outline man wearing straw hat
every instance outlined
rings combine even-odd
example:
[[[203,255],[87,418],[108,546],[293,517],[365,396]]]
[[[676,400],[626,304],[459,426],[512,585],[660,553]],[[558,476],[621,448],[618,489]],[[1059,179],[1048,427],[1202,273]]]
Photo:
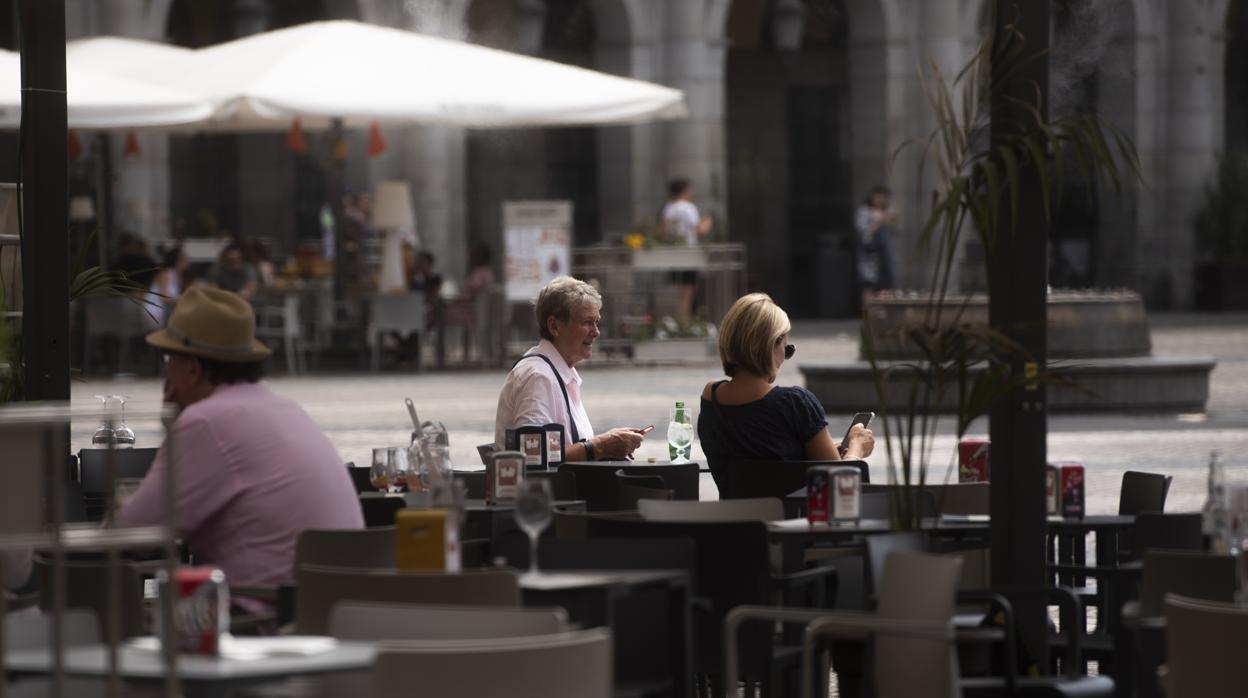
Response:
[[[214,288],[191,288],[179,299],[166,328],[147,335],[146,342],[162,351],[165,367],[164,399],[181,409],[141,486],[115,515],[114,526],[154,525],[165,521],[164,492],[170,458],[174,463],[174,516],[178,533],[188,542],[197,561],[221,567],[231,585],[265,587],[291,581],[296,537],[307,528],[361,528],[363,524],[359,501],[340,456],[324,434],[297,404],[274,393],[260,379],[270,350],[254,338],[255,320],[250,304],[234,293]]]

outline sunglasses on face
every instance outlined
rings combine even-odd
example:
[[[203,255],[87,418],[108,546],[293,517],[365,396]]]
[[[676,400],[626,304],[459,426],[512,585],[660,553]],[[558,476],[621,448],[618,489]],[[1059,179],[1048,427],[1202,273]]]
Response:
[[[784,356],[786,360],[790,359],[794,356],[796,349],[795,344],[787,344],[784,349]]]

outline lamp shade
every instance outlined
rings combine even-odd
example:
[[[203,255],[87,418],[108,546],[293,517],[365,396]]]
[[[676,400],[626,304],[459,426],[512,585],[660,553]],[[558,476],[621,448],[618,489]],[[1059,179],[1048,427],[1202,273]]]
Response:
[[[69,205],[68,216],[71,221],[82,222],[95,219],[95,208],[93,199],[89,196],[75,196],[70,199]]]
[[[374,194],[371,219],[372,226],[381,229],[388,229],[411,228],[415,227],[415,220],[408,183],[404,181],[391,180],[380,182]]]

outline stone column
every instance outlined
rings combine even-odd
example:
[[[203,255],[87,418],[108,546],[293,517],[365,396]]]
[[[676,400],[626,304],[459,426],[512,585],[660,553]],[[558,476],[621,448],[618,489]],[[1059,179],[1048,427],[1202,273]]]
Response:
[[[417,230],[423,248],[434,254],[438,273],[460,285],[465,277],[468,251],[465,199],[465,138],[463,128],[414,126],[401,128],[389,128],[384,132],[392,150],[371,162],[368,168],[373,179],[370,188],[383,178],[397,177],[407,180],[411,188],[417,221]],[[468,2],[464,0],[427,0],[416,4],[416,14],[406,13],[403,3],[396,0],[359,0],[362,21],[463,40]]]
[[[666,179],[677,176],[687,177],[694,183],[698,205],[722,224],[727,210],[726,143],[724,103],[725,51],[722,35],[723,26],[711,27],[707,24],[708,4],[702,0],[688,0],[665,4],[665,19],[661,42],[665,60],[663,83],[685,91],[689,112],[688,120],[661,123],[660,146],[665,152],[666,173],[650,186],[662,190]]]
[[[1165,3],[1168,38],[1165,60],[1165,147],[1162,166],[1168,176],[1158,192],[1164,202],[1160,227],[1155,236],[1142,241],[1140,252],[1141,291],[1151,306],[1163,308],[1182,308],[1191,306],[1195,249],[1192,219],[1202,202],[1204,188],[1216,171],[1217,158],[1224,141],[1224,107],[1225,3],[1212,0],[1196,0],[1183,3]]]

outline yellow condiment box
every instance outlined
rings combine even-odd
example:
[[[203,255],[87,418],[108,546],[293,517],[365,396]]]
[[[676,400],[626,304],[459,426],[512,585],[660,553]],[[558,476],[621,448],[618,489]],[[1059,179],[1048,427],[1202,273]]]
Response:
[[[457,522],[450,511],[443,509],[416,510],[403,508],[396,513],[396,568],[406,571],[445,571],[458,572],[461,566]]]

